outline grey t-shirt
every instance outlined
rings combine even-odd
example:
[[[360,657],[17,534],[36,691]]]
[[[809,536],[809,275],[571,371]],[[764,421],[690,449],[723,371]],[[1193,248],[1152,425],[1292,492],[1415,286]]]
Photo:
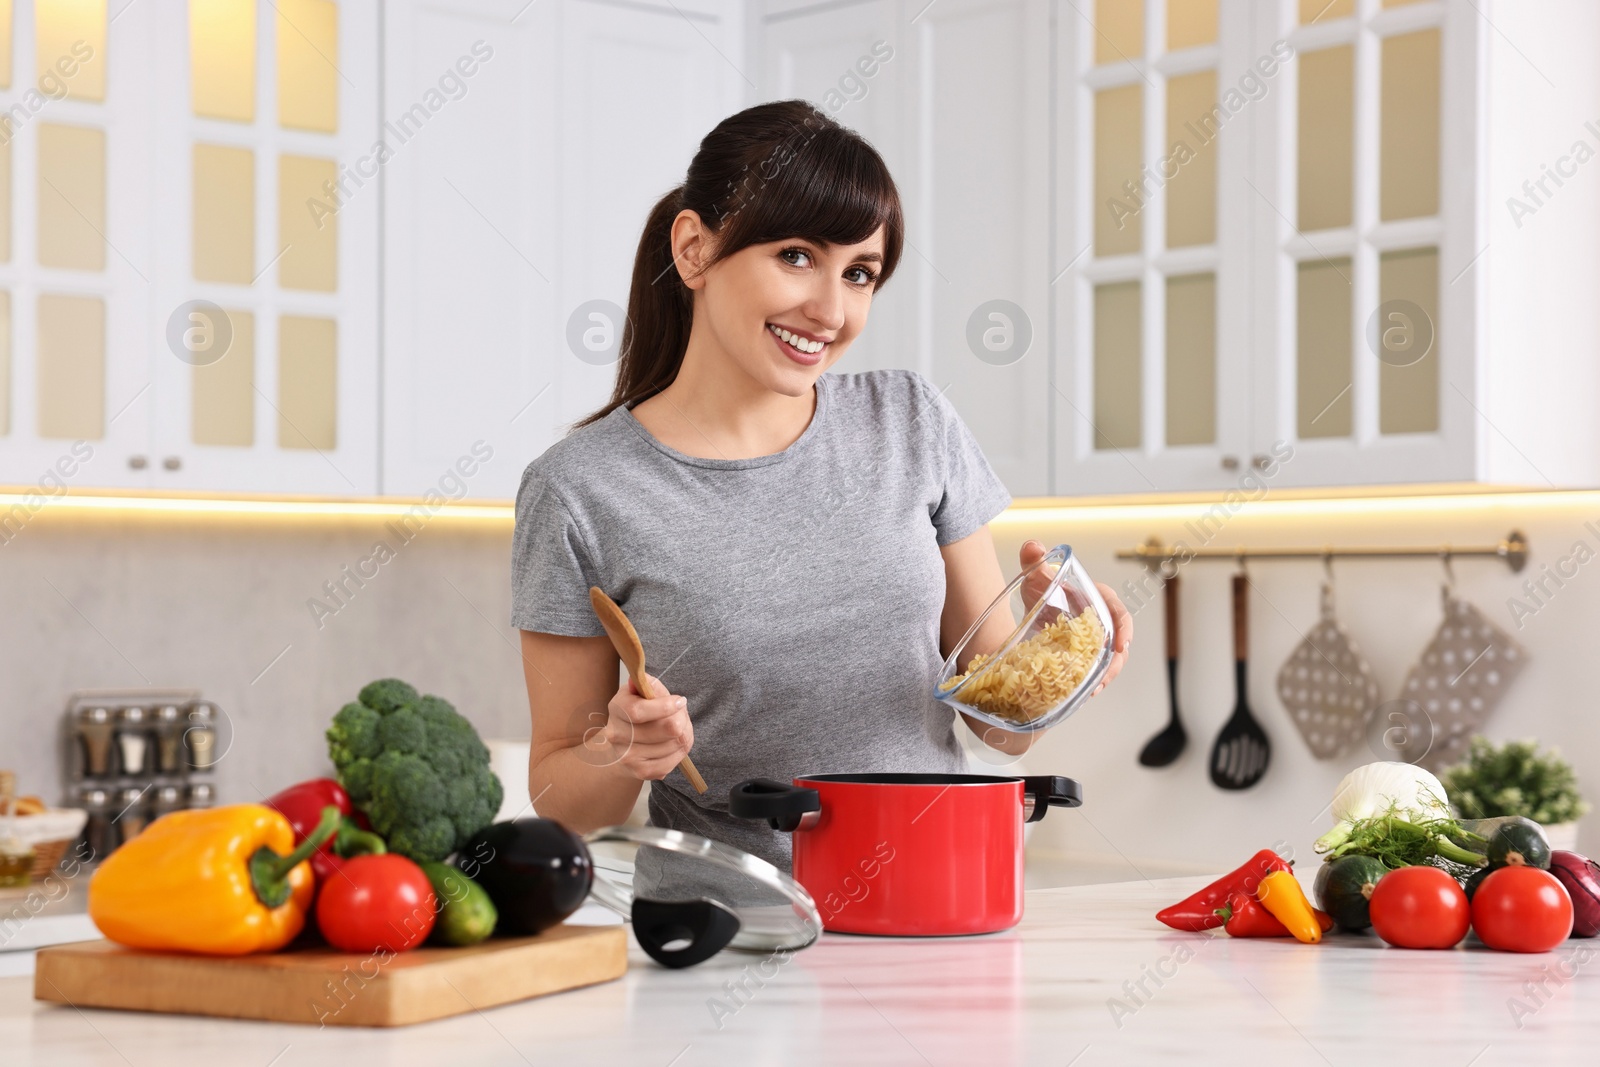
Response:
[[[813,418],[801,436],[782,452],[742,460],[687,456],[657,440],[625,406],[567,436],[527,465],[518,494],[513,549],[512,624],[521,629],[573,636],[604,635],[587,597],[597,585],[625,610],[642,640],[649,672],[686,701],[696,734],[691,756],[710,788],[700,796],[676,769],[649,790],[650,823],[721,840],[790,870],[789,835],[728,815],[729,788],[757,775],[787,781],[807,773],[959,772],[966,764],[954,732],[955,712],[931,695],[941,665],[940,620],[946,589],[940,547],[969,536],[1009,505],[1012,499],[951,403],[920,374],[903,369],[820,375]],[[592,726],[605,723],[603,701],[590,711]]]

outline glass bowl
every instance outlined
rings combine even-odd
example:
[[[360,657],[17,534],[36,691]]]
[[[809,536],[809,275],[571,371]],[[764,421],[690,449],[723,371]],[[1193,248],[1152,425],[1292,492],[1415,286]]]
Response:
[[[1047,729],[1070,715],[1088,698],[1104,675],[1112,658],[1113,623],[1108,607],[1069,545],[1061,544],[1049,550],[1042,559],[1022,571],[974,622],[944,663],[933,691],[936,698],[980,721],[1010,732],[1025,733]],[[974,645],[974,639],[996,614],[1008,620],[1022,619],[997,651],[987,655]],[[1023,585],[1040,570],[1051,576],[1048,587],[1033,605],[1023,605]]]

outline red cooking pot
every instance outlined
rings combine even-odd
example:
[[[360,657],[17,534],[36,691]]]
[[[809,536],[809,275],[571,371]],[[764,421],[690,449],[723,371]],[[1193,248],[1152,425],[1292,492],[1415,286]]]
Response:
[[[1023,823],[1041,820],[1049,806],[1078,807],[1082,802],[1079,783],[1061,776],[1018,777],[960,774],[879,773],[806,775],[789,784],[756,777],[732,788],[729,812],[739,818],[764,819],[776,829],[793,833],[793,877],[813,896],[827,931],[902,936],[961,935],[993,932],[1014,927],[1023,914]]]

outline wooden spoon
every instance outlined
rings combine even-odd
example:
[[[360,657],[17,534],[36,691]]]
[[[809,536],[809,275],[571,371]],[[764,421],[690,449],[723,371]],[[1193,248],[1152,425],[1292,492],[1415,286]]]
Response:
[[[641,641],[630,621],[617,604],[598,587],[590,587],[589,594],[593,608],[631,677],[635,687],[643,698],[650,699],[655,695],[645,676],[645,656]],[[679,769],[698,793],[705,793],[708,787],[690,758],[686,755],[679,765]]]

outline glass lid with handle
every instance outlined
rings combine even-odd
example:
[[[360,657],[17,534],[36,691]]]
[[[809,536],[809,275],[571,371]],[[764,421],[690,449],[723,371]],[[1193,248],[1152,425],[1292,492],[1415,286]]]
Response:
[[[635,937],[647,953],[666,967],[684,967],[703,961],[724,947],[761,952],[802,949],[816,942],[822,931],[822,921],[812,897],[803,886],[769,862],[721,842],[660,827],[611,826],[585,835],[594,874],[592,897],[633,922]]]

